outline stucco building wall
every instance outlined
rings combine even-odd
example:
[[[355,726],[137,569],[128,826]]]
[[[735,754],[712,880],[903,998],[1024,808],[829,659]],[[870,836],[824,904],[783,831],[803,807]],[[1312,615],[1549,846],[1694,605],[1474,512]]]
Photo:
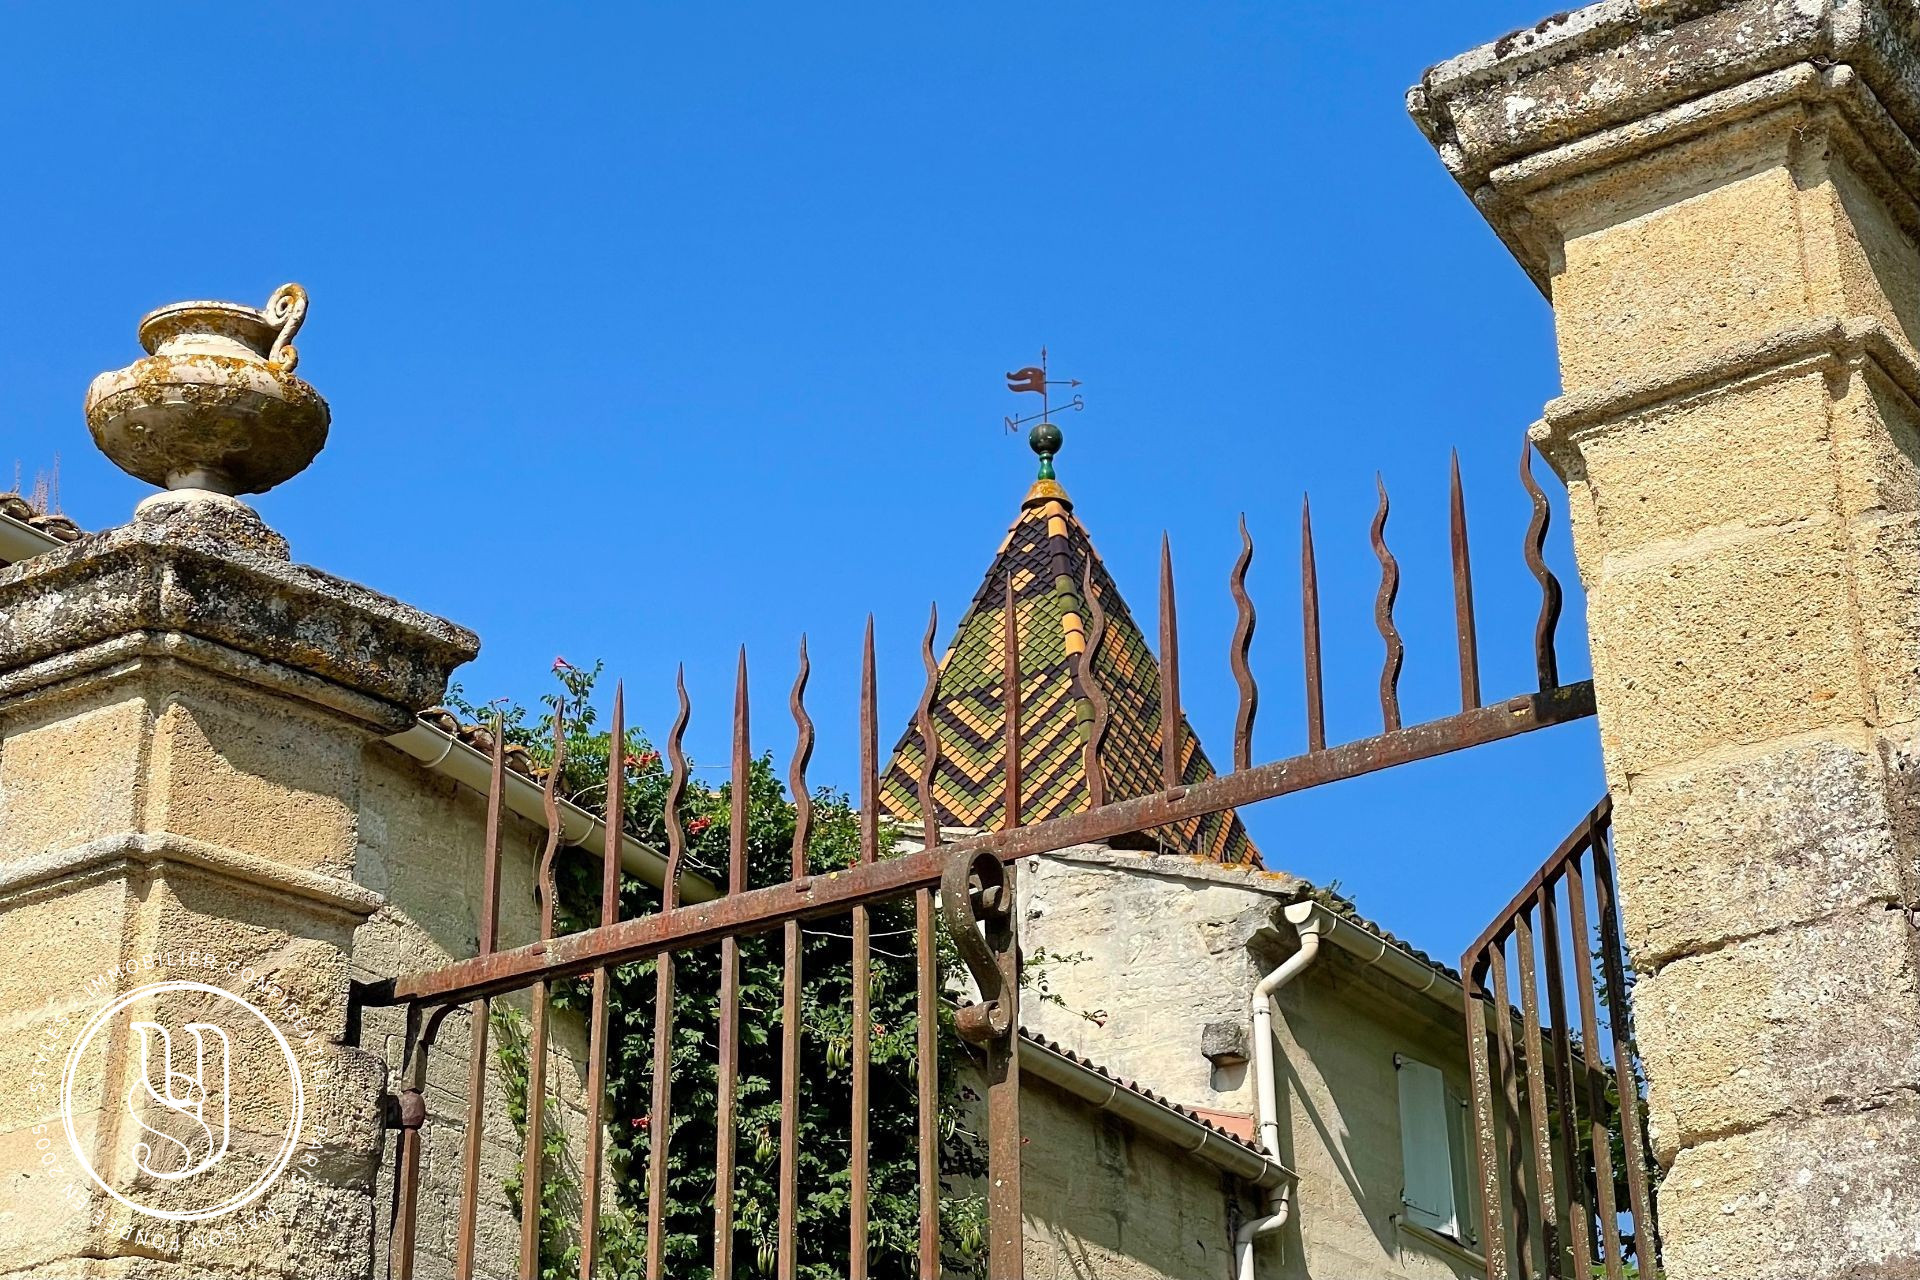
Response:
[[[1256,1105],[1251,1064],[1216,1066],[1202,1053],[1202,1031],[1214,1021],[1247,1026],[1253,986],[1299,946],[1294,931],[1277,913],[1302,890],[1293,877],[1182,858],[1086,847],[1028,861],[1021,874],[1022,950],[1040,957],[1048,998],[1031,987],[1023,996],[1022,1023],[1126,1079],[1135,1080],[1241,1134],[1253,1135]],[[1474,1255],[1401,1225],[1402,1154],[1395,1054],[1403,1054],[1440,1069],[1458,1096],[1468,1096],[1464,1033],[1450,984],[1441,996],[1418,994],[1331,946],[1277,997],[1276,1068],[1284,1163],[1298,1174],[1292,1221],[1258,1248],[1262,1276],[1406,1277],[1430,1280],[1475,1274]],[[1123,1251],[1132,1259],[1115,1276],[1230,1275],[1231,1237],[1237,1222],[1262,1212],[1261,1199],[1193,1156],[1143,1138],[1095,1109],[1042,1087],[1027,1087],[1024,1185],[1029,1223],[1029,1274],[1037,1280],[1110,1274],[1084,1264]]]

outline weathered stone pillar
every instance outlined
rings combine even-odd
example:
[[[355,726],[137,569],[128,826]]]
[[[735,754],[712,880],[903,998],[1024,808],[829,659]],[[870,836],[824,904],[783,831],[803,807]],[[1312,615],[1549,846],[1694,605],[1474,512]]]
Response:
[[[1614,0],[1549,20],[1431,69],[1409,104],[1459,182],[1553,303],[1564,386],[1534,436],[1568,485],[1590,628],[1606,773],[1615,798],[1623,902],[1639,983],[1634,1011],[1648,1074],[1668,1268],[1675,1279],[1920,1275],[1920,932],[1916,931],[1915,735],[1920,713],[1920,385],[1914,343],[1920,331],[1920,14],[1909,0]]]
[[[355,881],[359,789],[367,747],[442,697],[448,672],[478,649],[470,633],[367,590],[290,563],[286,544],[235,498],[299,471],[325,438],[325,405],[295,377],[285,317],[217,303],[167,310],[141,326],[152,358],[97,383],[88,405],[95,436],[122,465],[172,487],[144,503],[134,521],[0,571],[0,1065],[0,1275],[167,1278],[236,1273],[355,1280],[372,1274],[374,1160],[381,1137],[385,1070],[377,1057],[345,1047],[350,937],[383,899]],[[256,1020],[223,991],[260,1010]]]

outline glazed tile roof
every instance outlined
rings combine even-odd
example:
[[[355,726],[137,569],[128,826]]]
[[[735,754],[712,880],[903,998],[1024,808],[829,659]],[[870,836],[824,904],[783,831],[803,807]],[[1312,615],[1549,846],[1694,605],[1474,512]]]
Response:
[[[82,536],[82,531],[76,523],[63,514],[45,512],[19,492],[0,492],[0,515],[4,515],[33,528],[60,542],[72,542]]]
[[[1094,673],[1110,704],[1108,728],[1099,753],[1109,802],[1161,790],[1161,717],[1158,663],[1065,494],[1050,478],[1034,485],[960,624],[940,669],[931,711],[940,751],[932,789],[940,825],[992,829],[1004,825],[1005,738],[1003,620],[1007,585],[1013,587],[1021,667],[1023,824],[1086,810],[1090,800],[1084,753],[1093,713],[1080,680],[1089,612],[1080,595],[1087,574],[1107,619],[1105,636],[1094,657]],[[1156,848],[1225,863],[1259,864],[1260,856],[1236,814],[1227,812],[1144,833]],[[925,759],[919,731],[910,721],[884,773],[880,803],[898,821],[920,824],[919,781]],[[1182,780],[1189,785],[1215,774],[1189,723],[1181,726]]]
[[[1023,1040],[1050,1052],[1111,1083],[1120,1090],[1133,1094],[1177,1114],[1225,1142],[1238,1146],[1264,1159],[1269,1158],[1259,1145],[1232,1131],[1192,1108],[1175,1102],[1136,1082],[1119,1076],[1090,1059],[1067,1048],[1063,1044],[1023,1026],[1019,1031]]]

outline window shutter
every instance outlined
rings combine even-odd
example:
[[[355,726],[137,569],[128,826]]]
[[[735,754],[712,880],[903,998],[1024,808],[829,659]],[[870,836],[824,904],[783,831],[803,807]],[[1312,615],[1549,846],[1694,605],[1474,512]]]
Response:
[[[1480,1191],[1474,1179],[1477,1165],[1472,1155],[1469,1136],[1471,1117],[1467,1102],[1449,1089],[1446,1096],[1453,1175],[1453,1197],[1457,1229],[1454,1237],[1464,1244],[1478,1246],[1480,1225]]]
[[[1442,1074],[1435,1067],[1396,1055],[1403,1155],[1403,1186],[1402,1199],[1410,1220],[1418,1225],[1458,1238],[1454,1191],[1454,1162],[1451,1149],[1446,1087]]]

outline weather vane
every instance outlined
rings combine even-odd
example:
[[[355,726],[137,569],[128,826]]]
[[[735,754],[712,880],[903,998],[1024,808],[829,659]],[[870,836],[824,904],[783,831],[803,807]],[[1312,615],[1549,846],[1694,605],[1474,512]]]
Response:
[[[1062,432],[1051,420],[1050,390],[1046,348],[1042,346],[1039,366],[1027,366],[1007,374],[1007,387],[1010,392],[1040,394],[1044,408],[1038,413],[1022,416],[1007,416],[1004,420],[1006,430],[1010,433],[1029,422],[1034,424],[1029,434],[1029,445],[1040,458],[1039,480],[1050,482],[1055,479],[1053,461],[1063,442]],[[1083,397],[1076,392],[1063,408],[1077,412],[1085,409]],[[1068,388],[1078,388],[1082,382],[1077,379],[1066,379],[1065,383]]]
[[[1004,418],[1005,430],[1010,433],[1031,422],[1047,421],[1051,415],[1047,349],[1042,346],[1039,366],[1027,366],[1006,374],[1008,391],[1019,393],[1036,393],[1042,397],[1043,407],[1039,413],[1018,417],[1010,415]],[[1076,412],[1085,409],[1083,396],[1076,392],[1064,407]],[[1064,384],[1070,388],[1077,388],[1083,384],[1080,379],[1066,379]]]

